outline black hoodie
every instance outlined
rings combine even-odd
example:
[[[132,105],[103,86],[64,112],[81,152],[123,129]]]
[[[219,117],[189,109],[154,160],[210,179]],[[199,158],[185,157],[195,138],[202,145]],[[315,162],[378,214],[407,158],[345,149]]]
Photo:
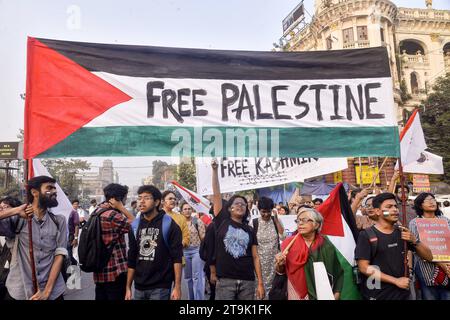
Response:
[[[128,267],[135,270],[134,280],[136,290],[145,290],[161,288],[165,288],[170,289],[175,278],[174,269],[174,263],[181,263],[183,254],[182,239],[181,229],[172,219],[168,234],[168,243],[170,248],[167,247],[163,239],[162,223],[165,212],[161,210],[156,217],[149,222],[143,216],[140,220],[137,232],[137,240],[132,232],[129,233]]]

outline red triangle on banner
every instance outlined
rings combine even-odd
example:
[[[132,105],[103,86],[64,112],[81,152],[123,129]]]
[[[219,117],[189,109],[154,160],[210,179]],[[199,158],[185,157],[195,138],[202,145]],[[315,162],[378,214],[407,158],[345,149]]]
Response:
[[[24,158],[29,159],[35,157],[63,140],[92,120],[116,105],[133,99],[122,91],[92,73],[73,61],[42,43],[36,39],[29,37],[28,42],[27,71],[27,77],[25,111],[25,131]]]
[[[331,192],[328,198],[324,202],[323,204],[319,206],[317,210],[322,214],[324,220],[323,225],[321,232],[322,234],[334,236],[344,236],[344,229],[342,221],[341,205],[340,201],[340,197],[339,193],[341,188],[344,186],[340,182]]]

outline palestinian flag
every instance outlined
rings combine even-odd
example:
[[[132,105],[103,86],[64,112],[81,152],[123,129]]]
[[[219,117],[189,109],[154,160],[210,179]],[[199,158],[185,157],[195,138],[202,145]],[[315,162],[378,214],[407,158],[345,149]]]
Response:
[[[298,157],[399,156],[399,137],[394,110],[393,89],[387,52],[384,47],[353,50],[302,52],[261,52],[208,50],[87,43],[29,38],[28,43],[24,154],[27,159],[39,157],[132,156],[173,156],[182,151],[184,156],[269,156]]]
[[[344,271],[344,284],[341,296],[341,300],[353,300],[361,298],[357,285],[356,285],[352,268],[355,264],[354,255],[358,233],[355,220],[345,191],[342,183],[339,183],[332,191],[329,196],[321,206],[317,209],[322,215],[324,219],[323,227],[321,233],[325,235],[337,249],[339,261]]]

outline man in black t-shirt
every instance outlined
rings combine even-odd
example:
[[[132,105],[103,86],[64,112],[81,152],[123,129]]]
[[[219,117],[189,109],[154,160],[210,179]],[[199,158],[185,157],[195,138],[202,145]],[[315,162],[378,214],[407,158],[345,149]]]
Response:
[[[410,279],[406,276],[404,261],[405,254],[404,241],[407,241],[409,250],[415,250],[421,258],[431,261],[432,255],[429,248],[416,239],[414,235],[407,229],[403,227],[399,227],[395,225],[399,218],[399,213],[398,206],[395,195],[391,193],[382,193],[373,198],[372,204],[374,213],[378,218],[374,226],[365,230],[360,233],[355,251],[355,258],[358,262],[359,271],[363,274],[363,281],[361,287],[363,298],[370,300],[407,300],[410,294],[409,289]]]
[[[183,250],[181,230],[175,221],[163,211],[158,209],[162,196],[160,191],[155,186],[145,185],[138,189],[138,200],[141,216],[132,223],[132,230],[129,234],[128,271],[126,293],[125,299],[146,300],[179,300],[181,296],[181,279]],[[131,289],[134,280],[135,291],[133,296]],[[172,284],[173,288],[171,293]]]

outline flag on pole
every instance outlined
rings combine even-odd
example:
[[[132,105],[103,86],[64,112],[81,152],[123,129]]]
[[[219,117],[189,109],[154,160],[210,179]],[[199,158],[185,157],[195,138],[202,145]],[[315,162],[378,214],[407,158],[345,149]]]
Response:
[[[426,151],[420,152],[420,157],[416,161],[404,166],[402,171],[409,173],[435,174],[444,174],[443,163],[443,158],[439,156]]]
[[[182,186],[175,181],[171,181],[171,182],[176,188],[183,198],[196,212],[200,212],[209,215],[210,205],[210,201],[194,192]]]
[[[403,166],[413,163],[420,158],[421,154],[427,147],[424,136],[423,130],[421,125],[420,118],[418,113],[418,109],[416,109],[411,116],[405,126],[400,135],[400,139],[401,159]]]
[[[324,219],[323,225],[321,233],[326,235],[337,250],[338,255],[338,259],[344,271],[344,285],[342,290],[340,299],[345,300],[352,300],[361,299],[360,294],[355,282],[353,271],[353,267],[355,263],[354,254],[358,233],[355,220],[345,191],[342,183],[339,183],[332,191],[329,196],[321,206],[317,209],[322,215]]]
[[[51,209],[51,212],[56,215],[61,215],[68,219],[73,208],[70,201],[58,183],[56,183],[57,195],[58,206]],[[39,176],[43,175],[45,176],[52,177],[48,171],[39,159],[33,159],[33,176]]]

